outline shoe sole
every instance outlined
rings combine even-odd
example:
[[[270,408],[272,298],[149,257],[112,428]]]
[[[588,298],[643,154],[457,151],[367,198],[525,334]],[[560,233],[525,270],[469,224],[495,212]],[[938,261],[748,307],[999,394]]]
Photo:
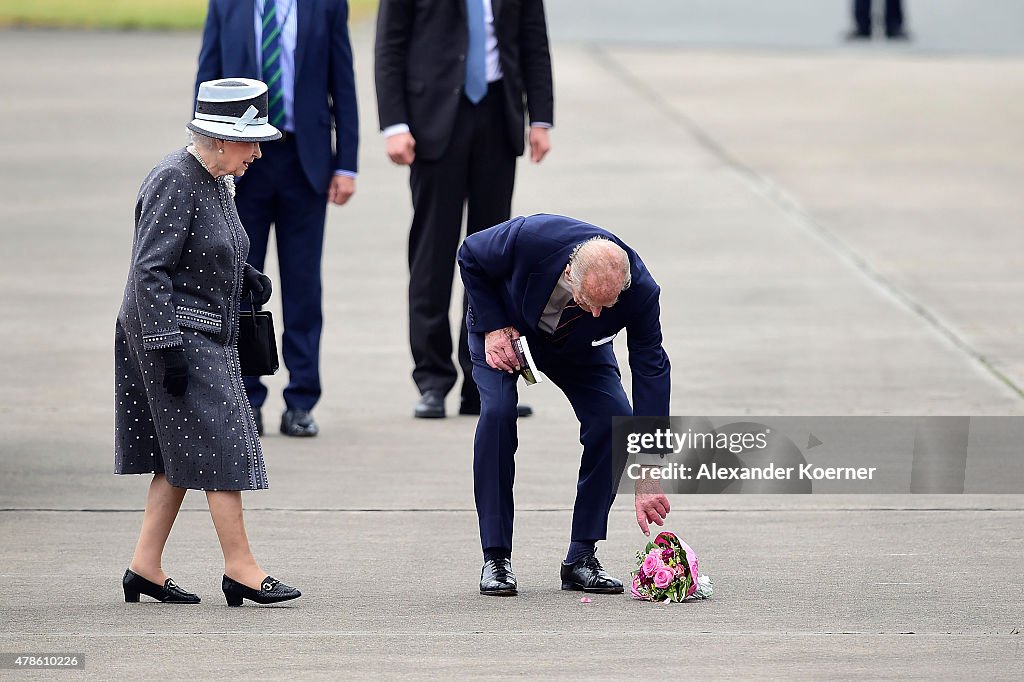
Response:
[[[259,601],[253,600],[248,597],[244,597],[236,595],[231,595],[225,594],[227,606],[232,607],[241,607],[244,605],[244,601],[247,600],[257,605],[266,606],[287,602],[300,598],[301,595],[273,601]]]
[[[485,590],[481,589],[480,592],[481,595],[490,596],[499,596],[503,597],[512,596],[517,596],[517,589],[491,590]]]
[[[445,413],[415,413],[414,416],[415,418],[424,419],[442,419],[446,417]]]
[[[581,591],[586,593],[609,594],[620,594],[624,592],[624,587],[612,588],[589,588],[581,586],[575,583],[563,582],[561,588],[563,591]]]

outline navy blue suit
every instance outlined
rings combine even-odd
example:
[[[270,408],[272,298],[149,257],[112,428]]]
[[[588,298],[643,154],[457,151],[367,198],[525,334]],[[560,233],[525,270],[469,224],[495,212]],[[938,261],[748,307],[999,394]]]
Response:
[[[474,378],[480,390],[482,407],[474,445],[475,494],[483,548],[512,547],[514,456],[517,446],[517,376],[493,369],[486,363],[483,338],[485,333],[511,325],[528,339],[538,369],[566,394],[579,420],[583,450],[572,524],[572,540],[600,540],[606,538],[608,513],[615,491],[612,461],[611,432],[612,416],[660,416],[669,414],[670,364],[662,345],[659,298],[661,290],[638,255],[617,237],[601,228],[564,216],[539,215],[517,218],[466,237],[457,257],[468,297],[467,323]],[[599,235],[620,245],[629,256],[632,282],[616,304],[596,318],[574,307],[567,307],[554,334],[543,332],[538,325],[543,311],[577,244]],[[625,328],[633,382],[631,406],[623,388],[611,338]]]
[[[296,42],[294,55],[293,126],[281,141],[261,144],[263,155],[237,183],[236,204],[251,244],[248,261],[262,272],[272,223],[275,229],[280,270],[284,328],[282,351],[290,376],[284,396],[288,408],[310,410],[320,397],[319,349],[322,326],[321,262],[328,188],[336,170],[354,175],[357,169],[358,122],[346,0],[295,0]],[[210,0],[195,83],[226,77],[260,78],[254,23],[255,0]],[[257,378],[246,377],[246,387],[253,406],[262,406],[267,391]]]

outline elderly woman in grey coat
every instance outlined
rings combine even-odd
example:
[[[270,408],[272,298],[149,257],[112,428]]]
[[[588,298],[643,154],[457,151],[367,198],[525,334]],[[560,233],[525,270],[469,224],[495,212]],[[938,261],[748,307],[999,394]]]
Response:
[[[260,81],[236,78],[202,83],[198,93],[195,118],[188,126],[193,144],[166,157],[148,174],[139,191],[131,265],[115,332],[115,472],[119,474],[153,474],[139,539],[130,565],[122,580],[126,602],[137,602],[141,593],[168,603],[199,603],[199,597],[177,586],[162,570],[162,552],[187,489],[204,490],[224,556],[223,592],[229,605],[240,606],[244,598],[263,604],[298,598],[301,592],[268,576],[252,555],[244,528],[241,491],[268,487],[260,441],[242,382],[237,347],[240,301],[250,295],[259,305],[270,299],[271,281],[246,263],[249,242],[235,209],[233,176],[240,177],[261,154],[259,143],[280,138],[281,133],[268,123],[268,87]]]

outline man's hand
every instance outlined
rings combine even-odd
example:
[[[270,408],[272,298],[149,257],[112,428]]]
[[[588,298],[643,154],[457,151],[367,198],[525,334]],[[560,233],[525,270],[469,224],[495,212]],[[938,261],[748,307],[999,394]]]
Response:
[[[393,163],[401,165],[409,165],[414,161],[415,155],[415,141],[411,133],[397,133],[386,138],[386,147],[387,155]]]
[[[540,163],[550,150],[551,146],[549,138],[549,131],[546,127],[532,126],[529,133],[529,144],[531,152],[531,160],[535,163]]]
[[[664,526],[664,521],[670,510],[669,500],[664,493],[659,481],[646,478],[638,478],[635,484],[635,499],[636,519],[640,528],[646,536],[650,536],[649,523],[653,522],[659,526]]]
[[[495,369],[512,373],[521,369],[512,346],[512,340],[519,338],[521,334],[514,328],[510,326],[505,328],[492,331],[485,334],[485,354],[488,365]]]
[[[331,181],[328,192],[328,201],[336,205],[344,205],[351,197],[355,191],[355,179],[349,176],[341,175],[334,175]]]

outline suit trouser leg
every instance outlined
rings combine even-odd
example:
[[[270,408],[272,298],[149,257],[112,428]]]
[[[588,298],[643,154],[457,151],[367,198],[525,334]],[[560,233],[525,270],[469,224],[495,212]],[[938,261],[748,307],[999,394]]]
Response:
[[[264,270],[270,230],[276,211],[277,197],[272,168],[262,165],[263,158],[250,168],[242,178],[237,181],[236,205],[239,216],[250,242],[250,246],[247,261],[260,272]],[[247,377],[242,378],[250,403],[257,408],[262,407],[267,395],[267,388],[258,377]],[[246,308],[249,303],[243,302]]]
[[[474,377],[481,395],[481,414],[478,421],[474,443],[474,490],[482,548],[512,548],[514,509],[513,487],[515,472],[514,456],[518,445],[517,432],[517,376],[488,367],[484,358],[484,343],[482,334],[471,334],[469,341]]]
[[[414,160],[409,173],[414,213],[409,239],[409,335],[414,364],[413,379],[421,393],[431,390],[439,390],[447,394],[455,384],[457,374],[452,358],[452,340],[449,314],[457,248],[461,237],[463,213],[467,190],[468,158],[471,136],[471,106],[468,101],[461,103],[449,145],[443,156],[436,160]]]
[[[580,423],[580,441],[583,447],[573,514],[571,537],[573,541],[604,540],[607,535],[608,514],[615,497],[616,487],[612,454],[612,417],[632,415],[632,408],[622,386],[620,372],[610,343],[593,350],[585,357],[562,358],[555,362],[542,362],[535,357],[541,370],[566,394]]]
[[[856,29],[861,33],[868,34],[872,33],[871,0],[854,0],[853,12]]]
[[[902,0],[886,0],[885,17],[886,32],[890,35],[901,32],[903,28],[904,18],[902,4]]]
[[[326,194],[319,193],[311,186],[303,173],[296,152],[292,173],[281,183],[275,227],[281,284],[280,289],[284,322],[282,356],[289,373],[289,382],[283,393],[286,406],[292,409],[311,410],[319,400],[322,391],[319,367],[321,338],[323,325],[322,300],[322,260],[327,204]]]
[[[500,87],[494,87],[478,107],[474,123],[474,136],[469,158],[468,183],[467,236],[479,231],[506,221],[510,218],[517,158],[508,136],[504,110],[504,93]],[[462,324],[458,345],[458,356],[463,375],[462,398],[471,404],[480,400],[473,378],[473,364],[468,349],[467,326]],[[468,298],[463,296],[463,318],[466,313]]]

